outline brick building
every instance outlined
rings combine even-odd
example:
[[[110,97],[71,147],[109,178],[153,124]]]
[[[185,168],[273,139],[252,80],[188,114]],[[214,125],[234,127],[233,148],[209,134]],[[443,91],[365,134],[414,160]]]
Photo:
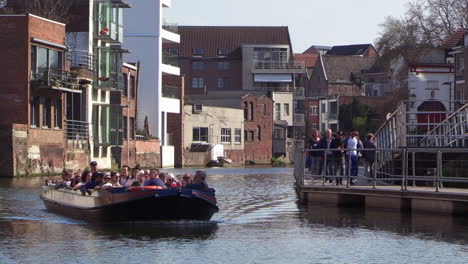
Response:
[[[66,166],[75,167],[84,167],[87,163],[86,146],[83,146],[82,135],[66,123],[66,112],[72,107],[73,101],[66,101],[70,94],[80,94],[82,85],[76,73],[71,71],[71,62],[66,59],[65,32],[65,24],[60,23],[29,14],[25,15],[0,15],[0,51],[0,68],[6,77],[0,83],[0,97],[3,102],[0,106],[1,141],[6,143],[2,148],[0,162],[5,176],[13,176],[23,174],[34,174],[55,173],[60,171]],[[75,153],[74,148],[82,149]]]

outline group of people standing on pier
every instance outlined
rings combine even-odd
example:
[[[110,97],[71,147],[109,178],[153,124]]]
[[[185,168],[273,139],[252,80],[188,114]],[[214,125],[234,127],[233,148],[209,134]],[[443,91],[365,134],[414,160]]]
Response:
[[[323,175],[328,176],[326,180],[337,185],[343,185],[343,176],[350,176],[353,178],[358,175],[358,167],[361,157],[364,161],[365,167],[365,175],[370,179],[374,173],[374,165],[376,153],[376,146],[374,142],[374,134],[369,133],[364,141],[359,138],[359,134],[356,129],[352,129],[346,138],[341,130],[335,133],[330,129],[326,129],[323,137],[319,130],[315,129],[312,132],[312,136],[307,145],[307,153],[306,166],[312,175]],[[349,185],[354,185],[356,181],[352,180]]]
[[[62,179],[58,181],[51,181],[46,183],[53,183],[55,189],[65,188],[75,190],[80,190],[83,195],[93,190],[117,188],[125,188],[151,186],[157,186],[162,189],[171,188],[208,189],[208,185],[205,181],[206,177],[206,172],[202,170],[196,171],[195,175],[188,173],[175,176],[169,173],[160,171],[157,169],[141,170],[137,167],[131,169],[126,165],[122,166],[121,171],[101,172],[98,169],[98,165],[96,161],[90,163],[90,170],[85,170],[82,172],[74,172],[71,170],[64,170],[62,173]]]

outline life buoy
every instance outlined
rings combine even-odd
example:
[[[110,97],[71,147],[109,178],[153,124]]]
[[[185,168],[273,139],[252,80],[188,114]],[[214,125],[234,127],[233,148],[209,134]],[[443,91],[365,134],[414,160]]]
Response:
[[[156,190],[163,189],[163,187],[159,186],[134,186],[129,188],[126,190],[130,192],[145,191]]]

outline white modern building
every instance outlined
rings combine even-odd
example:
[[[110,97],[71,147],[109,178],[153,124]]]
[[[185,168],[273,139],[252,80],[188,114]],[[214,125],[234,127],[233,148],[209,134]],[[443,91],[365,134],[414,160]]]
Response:
[[[167,113],[180,113],[180,100],[171,96],[165,94],[162,80],[164,75],[180,75],[180,70],[178,64],[178,59],[176,55],[164,53],[162,48],[164,43],[180,43],[180,37],[177,33],[177,27],[172,25],[164,25],[163,13],[163,9],[171,6],[171,0],[130,0],[126,2],[133,8],[125,10],[124,17],[126,18],[124,36],[126,45],[132,52],[125,55],[125,61],[140,62],[138,119],[137,127],[141,130],[145,128],[145,120],[147,120],[147,128],[152,136],[159,138],[161,141],[162,167],[170,167],[173,162],[174,151],[172,146],[168,146],[169,142],[167,135]]]

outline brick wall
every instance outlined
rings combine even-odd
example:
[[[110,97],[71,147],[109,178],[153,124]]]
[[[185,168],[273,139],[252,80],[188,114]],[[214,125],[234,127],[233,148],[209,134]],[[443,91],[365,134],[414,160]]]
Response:
[[[365,95],[365,90],[364,85],[358,86],[360,85],[350,84],[329,84],[328,89],[328,95],[352,96],[361,96]]]
[[[136,154],[135,163],[139,165],[142,168],[161,168],[161,155],[160,151],[161,145],[159,140],[153,140],[143,141],[137,140],[135,142]]]
[[[172,144],[174,147],[174,163],[175,167],[181,167],[185,164],[184,159],[184,137],[183,133],[184,129],[184,102],[185,92],[184,94],[185,85],[184,87],[185,77],[183,76],[163,76],[163,84],[179,88],[180,100],[180,114],[170,113],[167,114],[167,132],[172,134]]]
[[[272,99],[266,96],[261,96],[257,98],[251,95],[247,95],[242,98],[241,105],[253,103],[254,107],[254,120],[245,120],[244,127],[244,153],[246,161],[252,161],[256,163],[270,163],[272,158],[273,116],[273,103]],[[261,127],[261,140],[258,140],[258,127]],[[266,104],[266,115],[263,115],[263,104]],[[250,132],[254,134],[253,140],[249,138]],[[247,131],[247,140],[245,137],[246,133]]]

